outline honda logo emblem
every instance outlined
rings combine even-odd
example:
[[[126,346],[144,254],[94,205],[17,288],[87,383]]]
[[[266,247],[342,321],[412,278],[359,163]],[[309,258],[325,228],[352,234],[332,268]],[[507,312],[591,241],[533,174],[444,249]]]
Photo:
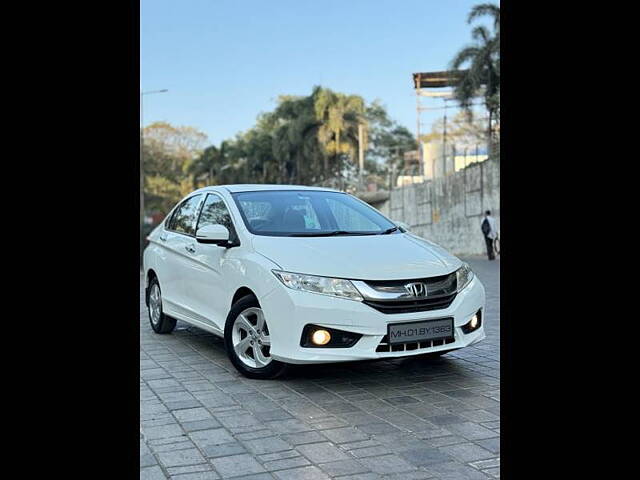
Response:
[[[411,283],[404,285],[405,289],[411,296],[418,297],[422,297],[427,295],[427,291],[426,284],[419,282]]]

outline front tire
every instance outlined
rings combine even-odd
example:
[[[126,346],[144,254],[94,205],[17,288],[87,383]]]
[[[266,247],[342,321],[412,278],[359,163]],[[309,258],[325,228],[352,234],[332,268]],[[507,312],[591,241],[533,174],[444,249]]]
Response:
[[[162,309],[162,297],[159,283],[156,277],[153,277],[150,281],[148,299],[148,313],[151,326],[155,333],[164,334],[172,332],[175,328],[176,324],[176,320],[165,315]]]
[[[286,369],[286,364],[275,360],[270,355],[271,342],[269,328],[257,298],[253,295],[247,295],[236,302],[232,307],[226,321],[224,338],[228,356],[235,368],[246,377],[256,379],[273,379],[282,374]]]

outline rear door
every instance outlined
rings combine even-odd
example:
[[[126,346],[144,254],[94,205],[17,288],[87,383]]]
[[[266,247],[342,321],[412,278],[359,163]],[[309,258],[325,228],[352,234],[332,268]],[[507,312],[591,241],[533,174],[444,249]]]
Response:
[[[203,244],[195,242],[196,251],[191,254],[192,259],[190,271],[185,277],[186,289],[196,314],[206,320],[206,322],[223,330],[229,307],[227,300],[229,296],[228,289],[232,288],[228,280],[224,278],[223,271],[224,264],[234,254],[234,250],[212,244]],[[196,228],[214,224],[224,225],[229,231],[231,241],[237,240],[237,235],[232,217],[224,200],[218,195],[214,193],[208,193],[204,202]]]
[[[166,253],[163,268],[158,272],[163,298],[163,306],[168,314],[172,312],[187,314],[191,310],[187,293],[185,289],[185,278],[190,269],[191,257],[192,253],[195,249],[195,227],[204,194],[197,194],[186,199],[176,208],[160,238],[160,242],[163,246]]]

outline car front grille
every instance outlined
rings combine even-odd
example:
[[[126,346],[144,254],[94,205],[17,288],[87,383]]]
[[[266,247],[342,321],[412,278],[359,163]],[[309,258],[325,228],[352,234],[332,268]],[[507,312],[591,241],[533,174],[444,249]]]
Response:
[[[448,296],[418,300],[394,301],[381,301],[363,300],[365,304],[385,314],[394,314],[420,312],[443,309],[448,308],[455,298],[457,294],[453,294]]]
[[[388,344],[388,335],[385,335],[377,347],[375,352],[381,353],[400,352],[418,350],[424,350],[443,345],[450,344],[455,342],[455,338],[451,337],[437,340],[426,340],[419,342]]]
[[[356,281],[356,286],[362,290],[365,304],[385,314],[394,314],[420,312],[445,309],[453,302],[457,294],[457,283],[456,272],[435,277],[400,280],[378,280]],[[425,291],[423,295],[414,296],[408,293],[407,286],[414,282],[423,284]]]
[[[369,280],[365,282],[368,286],[381,291],[395,289],[402,290],[407,283],[416,282],[422,282],[426,285],[428,294],[430,296],[440,296],[450,294],[456,291],[457,285],[457,277],[455,272],[450,274],[433,277],[413,279],[395,280]]]

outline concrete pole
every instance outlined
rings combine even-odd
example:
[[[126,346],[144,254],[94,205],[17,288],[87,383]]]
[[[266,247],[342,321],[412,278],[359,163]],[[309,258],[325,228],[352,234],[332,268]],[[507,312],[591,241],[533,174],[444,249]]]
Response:
[[[166,93],[168,89],[161,89],[163,90],[147,91],[148,92],[140,91],[140,119],[141,127],[140,136],[140,158],[139,162],[140,204],[140,254],[142,254],[144,217],[144,159],[143,155],[144,135],[143,99],[144,95],[160,93]]]
[[[446,99],[445,97],[444,107],[443,130],[443,173],[442,171],[443,177],[446,175],[446,152],[447,130],[447,104]]]
[[[143,154],[144,138],[143,140],[144,132],[143,102],[143,96],[141,91],[140,98],[140,117],[141,121],[140,134],[140,148],[139,173],[140,195],[140,220],[141,232],[144,222],[144,163]]]
[[[364,189],[364,180],[363,176],[364,164],[364,144],[363,146],[364,138],[364,128],[362,124],[358,124],[358,136],[359,158],[359,176],[360,190],[363,191]]]

